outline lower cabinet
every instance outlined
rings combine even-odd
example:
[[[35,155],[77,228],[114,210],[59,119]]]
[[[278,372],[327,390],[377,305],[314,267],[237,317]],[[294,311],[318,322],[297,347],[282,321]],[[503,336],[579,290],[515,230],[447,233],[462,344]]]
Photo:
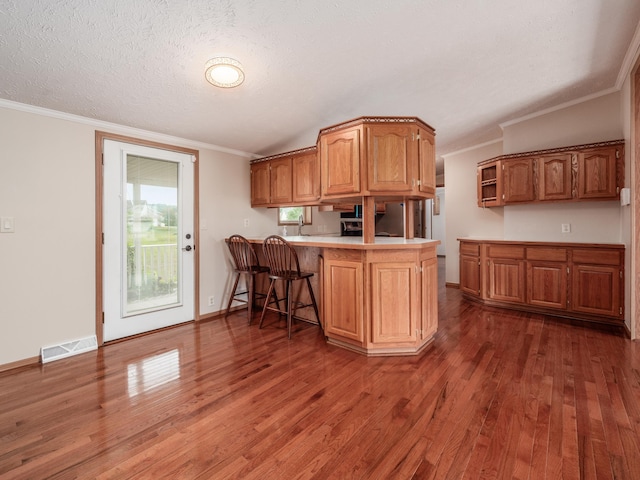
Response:
[[[514,302],[522,303],[525,299],[525,275],[524,248],[519,246],[497,245],[488,246],[489,254],[487,262],[488,268],[487,276],[488,280],[487,297],[495,301]]]
[[[466,297],[477,299],[488,304],[606,323],[621,324],[624,319],[624,245],[530,242],[485,241],[460,239],[460,289]],[[476,250],[477,256],[469,255]]]
[[[415,354],[430,342],[438,327],[438,307],[437,259],[434,245],[424,248],[393,250],[386,249],[370,250],[328,249],[324,251],[323,315],[325,324],[325,333],[329,342],[369,355]]]
[[[624,265],[624,253],[618,250],[606,249],[596,252],[586,249],[576,249],[573,254],[573,266],[571,280],[572,310],[582,313],[622,318],[624,301],[624,278],[622,266]]]

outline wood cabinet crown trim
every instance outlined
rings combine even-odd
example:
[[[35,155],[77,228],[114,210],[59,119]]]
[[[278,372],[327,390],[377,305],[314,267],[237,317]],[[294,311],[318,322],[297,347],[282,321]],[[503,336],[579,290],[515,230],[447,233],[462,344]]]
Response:
[[[501,160],[535,156],[553,154],[557,153],[576,152],[593,148],[597,148],[610,146],[625,145],[625,139],[617,139],[619,140],[614,140],[578,145],[554,148],[541,150],[522,152],[502,155],[478,162],[478,167],[495,161]]]
[[[427,130],[432,134],[435,135],[435,129],[418,117],[410,117],[396,116],[392,117],[380,116],[363,116],[365,117],[360,117],[323,128],[319,131],[318,138],[323,135],[346,128],[349,128],[357,125],[366,124],[416,124]]]
[[[249,164],[255,164],[263,162],[277,159],[290,156],[295,156],[303,154],[309,154],[317,152],[317,147],[312,145],[311,147],[307,147],[287,152],[285,152],[264,157],[257,159],[251,160]]]

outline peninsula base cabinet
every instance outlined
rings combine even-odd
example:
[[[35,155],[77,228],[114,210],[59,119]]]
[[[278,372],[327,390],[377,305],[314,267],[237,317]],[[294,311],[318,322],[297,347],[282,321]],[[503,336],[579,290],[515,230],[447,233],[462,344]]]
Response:
[[[325,333],[329,342],[368,355],[409,355],[416,354],[431,341],[437,329],[437,262],[435,247],[392,250],[386,249],[366,250],[326,249],[324,253],[323,314],[325,325]]]
[[[615,244],[598,244],[492,241],[460,239],[460,288],[464,296],[491,305],[609,324],[622,325],[624,318],[624,246]]]

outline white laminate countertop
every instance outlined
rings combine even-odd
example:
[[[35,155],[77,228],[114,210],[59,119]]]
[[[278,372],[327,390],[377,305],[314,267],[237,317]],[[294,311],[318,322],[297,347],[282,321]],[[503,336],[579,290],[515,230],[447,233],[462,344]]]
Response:
[[[408,239],[401,237],[375,237],[375,243],[363,243],[362,237],[350,236],[287,236],[282,238],[296,246],[322,247],[325,248],[339,248],[365,250],[388,249],[403,249],[422,248],[428,246],[437,246],[441,241],[420,238]],[[260,243],[267,237],[252,237],[248,239],[253,243]]]

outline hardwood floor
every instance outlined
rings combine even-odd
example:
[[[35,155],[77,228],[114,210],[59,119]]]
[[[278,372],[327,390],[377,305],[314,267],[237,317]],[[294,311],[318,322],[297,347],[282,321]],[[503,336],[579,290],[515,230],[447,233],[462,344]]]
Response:
[[[432,346],[418,357],[368,358],[326,344],[317,327],[301,323],[288,341],[284,323],[273,317],[263,330],[247,325],[245,311],[197,325],[189,324],[42,366],[24,368],[0,375],[0,479],[124,479],[128,478],[225,479],[368,479],[489,478],[640,479],[640,345],[625,338],[621,332],[566,322],[539,315],[489,308],[462,301],[459,290],[440,287],[440,329]]]

